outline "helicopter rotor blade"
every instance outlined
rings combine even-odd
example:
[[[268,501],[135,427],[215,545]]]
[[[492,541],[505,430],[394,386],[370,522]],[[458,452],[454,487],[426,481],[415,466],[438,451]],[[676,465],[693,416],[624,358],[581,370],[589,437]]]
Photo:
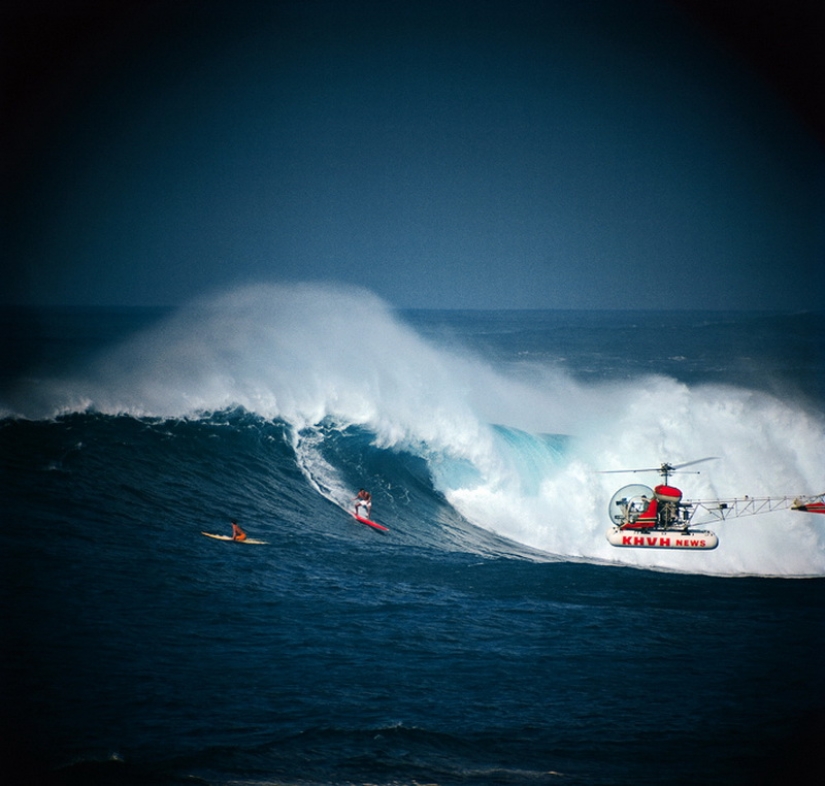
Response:
[[[707,457],[690,461],[674,465],[664,462],[659,467],[612,470],[598,471],[602,474],[631,473],[648,472],[657,472],[663,475],[668,475],[680,470],[685,467],[711,460],[716,460],[720,457]]]
[[[675,471],[685,467],[711,460],[718,460],[720,457],[706,457],[701,459],[691,461],[675,465],[667,465],[670,467],[670,471]]]
[[[660,467],[653,468],[627,469],[609,470],[599,471],[599,474],[608,474],[627,473],[650,472],[656,472],[660,471]]]

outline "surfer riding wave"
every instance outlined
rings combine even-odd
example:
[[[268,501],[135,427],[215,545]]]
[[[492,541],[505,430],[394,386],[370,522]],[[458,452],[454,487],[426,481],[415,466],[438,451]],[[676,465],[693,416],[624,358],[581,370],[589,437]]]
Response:
[[[372,501],[370,492],[366,491],[365,489],[361,488],[356,496],[353,500],[355,503],[355,515],[357,516],[361,514],[359,512],[362,507],[364,511],[363,517],[369,519],[370,517]]]

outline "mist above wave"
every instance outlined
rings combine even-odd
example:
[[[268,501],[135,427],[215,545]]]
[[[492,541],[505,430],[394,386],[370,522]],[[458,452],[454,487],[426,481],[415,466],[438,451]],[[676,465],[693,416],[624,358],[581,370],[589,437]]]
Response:
[[[436,350],[394,317],[388,305],[366,290],[342,286],[300,284],[248,287],[192,303],[150,329],[136,335],[68,376],[37,380],[10,409],[17,415],[39,418],[84,411],[152,417],[186,417],[238,406],[267,418],[281,418],[297,428],[332,417],[356,424],[369,424],[387,443],[405,438],[412,422],[417,421],[415,439],[437,438],[440,423],[448,422],[470,424],[475,420],[455,388],[463,383],[454,378],[456,359]]]

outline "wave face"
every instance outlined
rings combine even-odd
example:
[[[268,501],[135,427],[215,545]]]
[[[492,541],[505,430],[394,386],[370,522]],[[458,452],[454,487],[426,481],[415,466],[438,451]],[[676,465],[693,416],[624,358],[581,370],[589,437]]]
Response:
[[[543,559],[561,558],[722,575],[825,576],[825,528],[811,516],[786,511],[719,524],[720,548],[706,554],[618,550],[606,543],[607,502],[618,486],[637,481],[656,483],[656,477],[605,475],[600,471],[653,466],[717,455],[722,460],[701,467],[701,473],[674,477],[687,499],[815,493],[825,489],[825,425],[815,373],[794,386],[793,368],[809,369],[818,344],[799,342],[781,356],[752,357],[746,316],[725,320],[694,317],[606,315],[574,319],[558,315],[397,313],[369,291],[330,285],[254,286],[196,302],[74,366],[70,374],[39,373],[8,387],[1,411],[9,418],[77,424],[77,417],[115,418],[120,428],[137,429],[140,422],[175,436],[181,487],[201,448],[224,428],[238,434],[221,475],[208,478],[215,489],[244,488],[245,506],[269,507],[268,498],[314,497],[347,508],[354,488],[368,484],[377,500],[374,510],[410,546],[457,548]],[[757,326],[787,336],[787,325],[766,316]],[[755,367],[777,371],[757,376]]]

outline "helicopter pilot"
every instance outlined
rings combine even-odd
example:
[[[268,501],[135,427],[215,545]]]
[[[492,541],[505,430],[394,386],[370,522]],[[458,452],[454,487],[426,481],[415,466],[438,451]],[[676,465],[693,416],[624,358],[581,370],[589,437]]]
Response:
[[[654,527],[658,524],[659,508],[659,502],[655,499],[650,500],[646,497],[642,497],[642,500],[648,503],[643,511],[637,515],[631,514],[626,522],[620,526],[620,529],[649,529]]]

